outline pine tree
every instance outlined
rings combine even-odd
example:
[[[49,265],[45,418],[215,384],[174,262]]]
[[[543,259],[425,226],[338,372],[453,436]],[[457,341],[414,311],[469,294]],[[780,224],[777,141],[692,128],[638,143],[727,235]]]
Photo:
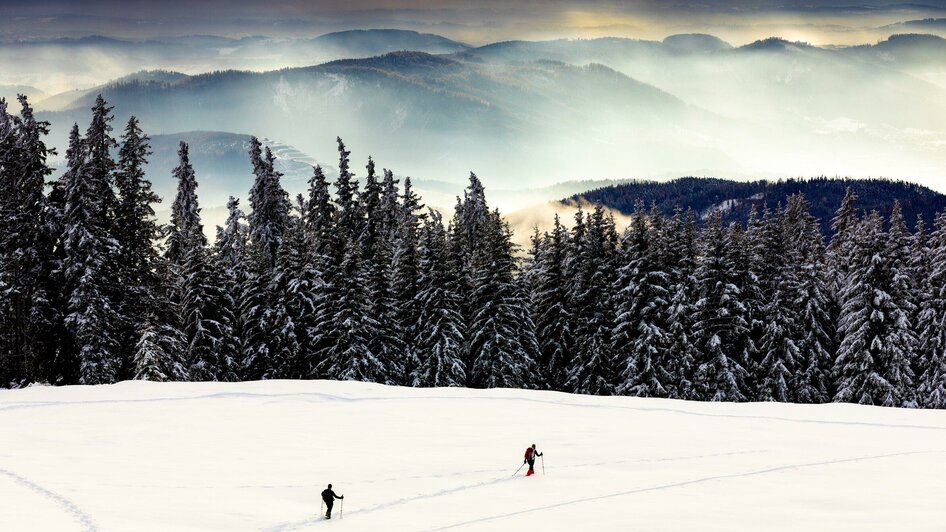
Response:
[[[585,219],[581,210],[577,213],[572,235],[573,249],[567,265],[569,280],[569,303],[573,310],[573,328],[575,339],[575,351],[570,362],[566,385],[567,389],[576,393],[610,395],[614,393],[617,379],[617,371],[612,350],[613,344],[614,314],[610,291],[614,281],[617,236],[613,221],[610,217],[606,216],[602,207],[597,206],[592,214]]]
[[[143,132],[136,117],[132,116],[127,123],[121,145],[115,180],[119,196],[116,206],[115,217],[116,238],[119,246],[119,262],[121,283],[121,312],[125,319],[122,332],[122,345],[134,350],[146,317],[155,304],[159,280],[156,275],[156,263],[159,259],[156,243],[161,237],[161,231],[155,219],[153,204],[160,202],[160,198],[151,190],[151,182],[145,178],[144,167],[150,154],[149,138]]]
[[[532,322],[526,311],[524,299],[517,286],[514,277],[516,269],[511,231],[498,212],[493,210],[486,225],[481,226],[482,232],[477,244],[473,299],[474,314],[470,329],[472,335],[470,342],[473,364],[469,382],[475,387],[533,388],[531,363],[537,350]]]
[[[917,359],[924,361],[919,367],[918,397],[921,405],[931,408],[946,408],[946,212],[938,214],[935,220],[934,229],[929,241],[930,257],[930,272],[918,315],[918,338]]]
[[[832,340],[835,346],[840,346],[841,340],[841,332],[838,325],[840,321],[843,302],[843,292],[854,258],[855,247],[854,234],[859,224],[858,213],[856,208],[857,196],[853,189],[849,187],[836,214],[831,223],[832,237],[827,247],[825,260],[826,264],[826,287],[829,298],[828,311],[830,318]]]
[[[745,388],[746,371],[740,363],[744,358],[749,331],[745,306],[740,299],[741,294],[738,259],[746,244],[743,236],[736,226],[727,231],[723,226],[721,213],[716,212],[711,215],[701,236],[702,244],[701,259],[696,272],[699,294],[699,299],[696,304],[696,322],[694,326],[694,340],[698,350],[693,386],[695,396],[703,400],[722,401],[746,401]]]
[[[885,254],[889,263],[891,275],[889,293],[894,306],[892,310],[891,335],[892,345],[887,346],[889,350],[887,365],[888,379],[896,388],[897,399],[888,401],[888,405],[911,407],[917,407],[915,383],[915,375],[913,371],[917,339],[914,319],[916,315],[915,295],[916,291],[913,274],[913,262],[911,258],[911,250],[914,244],[914,237],[908,229],[899,200],[895,200],[892,208],[889,230],[887,234]]]
[[[423,208],[418,197],[414,192],[409,177],[405,179],[402,201],[398,203],[396,184],[390,171],[385,171],[385,209],[390,236],[388,245],[392,251],[391,291],[394,304],[393,326],[400,334],[399,338],[403,351],[403,376],[401,384],[411,385],[420,363],[417,341],[421,284],[420,259],[418,247],[420,225],[427,217],[417,212]],[[440,256],[440,260],[446,260],[446,254]]]
[[[414,386],[463,386],[467,380],[462,359],[464,340],[461,328],[460,302],[455,274],[456,270],[447,263],[448,259],[447,235],[439,213],[431,209],[429,218],[424,222],[418,248],[419,292],[416,298],[418,316],[415,324],[410,330],[415,331],[411,343],[415,348],[418,365],[411,380]]]
[[[673,216],[666,225],[665,234],[661,242],[662,260],[670,274],[670,285],[667,306],[664,319],[667,324],[668,344],[661,361],[657,366],[668,384],[668,395],[673,398],[688,399],[698,399],[697,391],[694,387],[694,382],[698,353],[694,340],[693,327],[696,304],[697,282],[695,275],[697,255],[697,231],[694,213],[690,210],[685,216],[681,209],[677,209]]]
[[[314,166],[313,175],[309,181],[309,191],[303,215],[304,231],[311,241],[310,245],[312,252],[317,257],[328,257],[331,253],[331,249],[333,245],[333,233],[335,210],[324,173],[320,166]]]
[[[211,260],[214,271],[218,274],[222,288],[227,296],[222,300],[230,306],[221,311],[233,317],[229,335],[225,340],[223,368],[231,368],[220,376],[223,381],[239,381],[242,371],[245,331],[246,327],[243,320],[244,298],[244,288],[249,277],[248,264],[248,230],[245,223],[245,215],[239,207],[239,200],[231,196],[228,200],[228,217],[224,227],[217,226],[217,235]]]
[[[468,186],[465,190],[462,200],[458,197],[453,219],[448,229],[448,245],[451,258],[450,262],[456,269],[455,273],[458,279],[457,288],[462,303],[460,309],[463,327],[463,335],[467,342],[464,347],[463,356],[464,365],[468,379],[473,377],[473,354],[470,342],[474,336],[470,326],[477,310],[473,304],[475,288],[474,280],[479,253],[480,240],[490,215],[485,196],[485,189],[478,177],[471,171]]]
[[[175,327],[147,320],[144,324],[136,348],[134,359],[134,379],[158,382],[177,381],[185,380],[188,376],[186,368],[182,359],[185,341],[180,331]]]
[[[623,367],[617,393],[647,397],[669,397],[667,375],[659,366],[668,338],[664,321],[668,290],[668,276],[661,268],[656,238],[661,222],[659,215],[649,218],[645,211],[643,202],[638,200],[632,221],[624,236],[617,279],[614,287],[616,314],[614,333],[614,352]]]
[[[342,262],[335,278],[327,334],[332,340],[323,358],[324,369],[319,369],[320,373],[337,380],[352,380],[368,382],[384,382],[387,377],[387,370],[383,361],[372,352],[371,344],[378,334],[378,323],[368,311],[367,300],[368,296],[366,275],[362,263],[360,247],[356,241],[347,241],[342,251]]]
[[[172,206],[171,221],[165,256],[171,263],[182,264],[189,252],[193,249],[207,246],[207,241],[200,219],[198,200],[196,193],[197,183],[195,173],[189,159],[189,148],[185,142],[181,140],[178,152],[179,164],[172,172],[173,177],[178,183],[177,195]]]
[[[343,241],[337,233],[335,223],[336,211],[328,189],[328,184],[321,167],[316,166],[309,182],[309,192],[303,216],[304,232],[309,241],[310,264],[320,278],[315,314],[311,319],[316,326],[307,342],[308,348],[309,369],[306,378],[319,378],[328,376],[318,372],[325,367],[324,355],[334,344],[334,339],[330,335],[330,324],[334,313],[336,298],[334,297],[337,278],[337,272],[341,265],[341,245]]]
[[[860,223],[854,234],[854,258],[842,292],[842,305],[839,326],[841,341],[836,362],[837,390],[834,401],[889,406],[908,406],[913,404],[912,381],[908,353],[913,340],[909,325],[909,315],[897,295],[902,288],[903,282],[898,271],[896,255],[903,239],[895,221],[889,235],[884,235],[882,218],[875,210]]]
[[[55,354],[54,333],[55,314],[52,300],[47,290],[52,269],[52,242],[47,227],[47,209],[44,194],[45,177],[52,173],[46,162],[47,156],[54,152],[46,147],[43,138],[49,132],[49,122],[36,120],[25,96],[20,95],[21,112],[19,118],[7,114],[5,102],[0,99],[0,292],[2,299],[0,316],[0,386],[10,382],[23,383],[42,379],[47,376]]]
[[[533,253],[533,276],[531,301],[531,313],[535,322],[539,351],[537,362],[537,371],[548,388],[561,391],[565,385],[567,366],[573,343],[570,326],[571,319],[568,304],[568,286],[566,274],[566,263],[569,245],[569,235],[556,214],[551,234],[547,234],[541,244],[541,253]]]
[[[113,165],[108,152],[114,142],[109,135],[110,110],[99,96],[93,111],[93,121],[84,143],[80,138],[77,125],[71,132],[67,158],[69,167],[64,177],[65,199],[63,218],[63,275],[67,300],[65,322],[74,352],[60,355],[78,362],[78,384],[99,384],[116,382],[120,377],[124,366],[119,335],[122,321],[118,312],[119,307],[112,281],[118,274],[118,244],[112,233],[111,217],[114,200],[110,179]],[[71,365],[67,360],[62,365]]]
[[[786,217],[781,210],[773,216],[767,210],[755,248],[756,256],[755,275],[760,281],[760,298],[755,301],[757,308],[756,322],[761,322],[762,335],[759,340],[760,357],[756,374],[757,391],[754,395],[757,400],[786,402],[795,401],[795,375],[798,370],[800,353],[799,345],[802,339],[798,337],[800,318],[794,305],[790,304],[793,298],[792,290],[797,283],[793,261],[800,258],[791,256]]]
[[[281,174],[275,168],[275,159],[269,147],[263,149],[257,137],[251,137],[249,153],[255,177],[250,193],[251,212],[248,219],[251,245],[255,246],[257,259],[262,261],[261,267],[270,268],[274,266],[278,252],[288,230],[290,205],[287,194],[280,184]]]
[[[397,334],[396,311],[396,303],[393,297],[391,284],[392,278],[392,254],[390,233],[394,228],[386,224],[393,222],[394,214],[385,210],[384,189],[377,179],[374,162],[369,156],[365,186],[360,196],[360,211],[365,214],[363,225],[359,237],[361,257],[367,281],[367,313],[377,321],[377,335],[370,340],[369,350],[380,359],[386,371],[383,382],[390,384],[403,382],[405,378],[403,338]],[[396,189],[393,200],[396,206]],[[390,186],[394,187],[392,175]]]
[[[315,320],[318,308],[318,294],[323,282],[302,217],[306,210],[305,202],[301,195],[296,200],[301,217],[291,219],[289,233],[281,248],[274,281],[275,305],[270,311],[273,315],[272,334],[276,336],[271,344],[275,345],[276,359],[281,361],[282,369],[277,367],[274,376],[282,378],[304,378],[311,374],[313,368],[319,361],[312,356],[317,350],[318,324]]]
[[[796,402],[805,403],[821,403],[829,401],[832,396],[831,379],[833,345],[830,330],[829,302],[824,271],[825,251],[819,222],[810,214],[808,201],[802,195],[794,195],[789,198],[785,216],[786,241],[790,246],[786,263],[791,270],[789,276],[791,280],[788,290],[789,298],[783,303],[797,311],[796,343],[798,348],[797,359],[798,367],[793,377]]]
[[[337,212],[336,223],[340,238],[344,240],[356,239],[360,233],[362,224],[361,215],[356,199],[358,192],[358,184],[350,170],[350,153],[346,148],[341,138],[337,138],[339,158],[339,175],[335,183]]]
[[[212,266],[201,219],[196,191],[197,185],[196,175],[189,161],[188,145],[182,141],[179,148],[179,166],[172,171],[178,182],[177,194],[172,207],[170,234],[166,258],[170,263],[170,270],[175,279],[176,299],[180,320],[178,326],[186,342],[185,355],[190,380],[205,381],[221,380],[233,370],[227,365],[235,356],[225,351],[228,337],[232,334],[233,317],[225,310],[233,308],[233,303],[218,274]]]

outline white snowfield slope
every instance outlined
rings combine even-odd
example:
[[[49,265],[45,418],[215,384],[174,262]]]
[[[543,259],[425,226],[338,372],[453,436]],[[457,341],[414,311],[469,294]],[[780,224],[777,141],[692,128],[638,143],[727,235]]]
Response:
[[[125,382],[114,386],[42,388],[0,392],[0,531],[103,530],[347,530],[569,530],[945,530],[946,521],[946,412],[898,410],[849,405],[717,404],[505,390],[409,389],[350,382],[273,381],[230,384]],[[331,521],[320,520],[320,492],[329,481],[346,500]],[[531,442],[546,453],[535,477],[512,476]]]

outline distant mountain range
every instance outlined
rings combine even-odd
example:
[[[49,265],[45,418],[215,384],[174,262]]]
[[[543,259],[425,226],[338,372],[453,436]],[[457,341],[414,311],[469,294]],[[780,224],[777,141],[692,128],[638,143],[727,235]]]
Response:
[[[0,97],[6,100],[11,109],[19,109],[17,102],[17,98],[19,94],[23,94],[27,96],[31,102],[37,102],[45,100],[49,95],[36,87],[20,85],[0,85]]]
[[[101,36],[0,42],[0,71],[45,87],[64,89],[86,88],[143,69],[178,70],[191,74],[230,69],[263,71],[286,67],[309,66],[336,59],[369,57],[401,50],[421,51],[436,54],[458,52],[467,49],[468,45],[438,35],[391,29],[338,31],[314,38],[274,38],[259,36],[232,38],[199,35],[186,37],[158,38],[136,41]],[[5,76],[0,72],[0,83],[5,83]]]
[[[625,214],[633,213],[635,201],[642,200],[648,208],[654,203],[664,213],[670,214],[678,207],[693,210],[699,220],[704,220],[713,212],[722,211],[725,220],[745,223],[752,208],[757,208],[760,215],[766,208],[773,210],[786,204],[788,196],[802,193],[810,203],[812,214],[820,220],[825,234],[830,235],[830,224],[849,186],[858,194],[857,207],[864,211],[878,210],[885,216],[889,215],[895,199],[901,202],[906,220],[912,225],[920,215],[929,228],[937,213],[946,210],[946,195],[912,183],[876,179],[862,180],[820,178],[801,180],[739,182],[725,179],[687,177],[665,182],[633,182],[604,187],[574,195],[562,201],[566,204],[585,201],[603,205]]]
[[[83,53],[59,55],[62,46],[77,50],[105,50],[114,64],[154,51],[144,66],[178,56],[201,74],[152,69],[116,77],[106,84],[45,97],[30,95],[43,117],[54,123],[51,143],[62,149],[71,123],[87,124],[91,100],[101,92],[115,108],[118,124],[134,113],[151,135],[173,135],[185,131],[224,131],[279,139],[318,161],[336,161],[334,137],[344,137],[359,167],[370,153],[383,166],[420,180],[461,185],[471,169],[493,190],[543,189],[555,183],[588,179],[668,179],[683,175],[719,175],[743,180],[820,175],[889,176],[931,183],[941,178],[946,159],[946,41],[931,35],[897,35],[872,46],[825,48],[773,38],[735,48],[712,35],[676,35],[657,41],[612,38],[496,43],[475,48],[434,35],[396,30],[338,32],[313,39],[228,38],[200,36],[132,43],[99,37],[0,45],[0,65],[44,50],[71,68],[83,68]],[[257,72],[218,69],[263,57],[262,66],[284,63],[287,52],[309,65],[319,56],[334,59],[317,65]],[[424,50],[386,52],[400,48]]]
[[[574,179],[619,177],[629,170],[617,161],[620,154],[662,153],[671,158],[670,147],[679,145],[679,128],[711,135],[715,118],[667,93],[601,65],[576,66],[543,59],[527,64],[492,63],[418,52],[397,52],[378,57],[332,61],[318,66],[259,73],[230,71],[191,76],[174,73],[148,74],[140,79],[126,79],[79,95],[61,111],[42,114],[54,124],[53,143],[63,145],[69,125],[88,121],[88,108],[99,91],[114,106],[118,124],[134,113],[151,135],[196,130],[244,132],[288,141],[319,160],[335,160],[335,136],[341,136],[362,160],[373,154],[380,164],[418,178],[463,182],[471,169],[483,174],[499,188],[541,186]],[[575,156],[577,148],[602,163],[592,168]],[[714,160],[726,159],[709,148],[693,146],[694,154],[707,154]],[[522,179],[505,180],[516,174]]]

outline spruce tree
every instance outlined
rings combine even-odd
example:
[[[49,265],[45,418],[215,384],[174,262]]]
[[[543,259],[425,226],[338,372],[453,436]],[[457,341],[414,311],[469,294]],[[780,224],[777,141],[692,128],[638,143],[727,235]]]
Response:
[[[567,366],[573,345],[570,310],[568,306],[568,287],[566,267],[569,245],[568,231],[560,222],[556,214],[551,234],[546,235],[541,245],[542,252],[534,254],[533,263],[534,272],[533,276],[531,302],[531,311],[536,328],[536,332],[539,349],[537,364],[538,373],[548,388],[561,391],[565,385]]]
[[[225,350],[232,331],[233,317],[226,311],[234,306],[218,272],[213,268],[202,223],[196,190],[198,186],[195,173],[189,161],[188,145],[182,141],[179,148],[179,166],[174,169],[173,174],[178,181],[177,195],[172,206],[171,223],[166,259],[170,262],[170,270],[175,279],[176,301],[181,321],[177,324],[186,342],[185,357],[189,379],[200,381],[222,380],[233,370],[230,365],[235,356]]]
[[[403,377],[400,384],[411,385],[420,361],[417,351],[417,329],[419,317],[419,296],[421,289],[420,259],[418,250],[420,225],[427,217],[419,212],[423,207],[413,190],[410,178],[405,179],[403,196],[399,204],[397,198],[396,184],[390,171],[386,171],[385,184],[385,211],[388,215],[386,223],[390,226],[389,246],[392,251],[391,279],[391,291],[394,308],[393,325],[396,331],[400,331],[399,338],[403,351]],[[441,260],[446,260],[446,255],[441,255]]]
[[[698,399],[697,391],[694,387],[694,374],[698,357],[693,326],[696,306],[697,282],[695,275],[697,256],[697,231],[695,217],[692,210],[685,214],[679,207],[665,226],[665,235],[661,242],[662,262],[670,273],[670,283],[668,302],[664,319],[667,325],[668,344],[662,361],[658,366],[659,372],[667,374],[664,378],[668,383],[668,393],[670,397],[682,399]]]
[[[55,152],[46,147],[43,138],[49,132],[49,122],[36,120],[25,96],[20,95],[21,112],[19,118],[8,115],[4,101],[0,100],[0,291],[2,295],[0,316],[0,386],[10,383],[22,384],[47,378],[55,353],[54,336],[55,320],[54,303],[47,290],[53,267],[52,240],[47,225],[47,208],[44,193],[45,179],[51,172],[46,161],[48,155]]]
[[[119,262],[122,290],[121,311],[126,320],[122,332],[122,345],[137,350],[137,339],[147,315],[155,304],[159,281],[156,275],[156,263],[159,259],[156,243],[161,236],[161,231],[155,219],[153,204],[160,202],[160,198],[151,190],[151,182],[145,178],[144,167],[150,154],[149,138],[143,132],[136,117],[132,116],[127,123],[121,144],[115,178],[118,194],[115,215],[116,236],[119,246]]]
[[[117,239],[113,238],[111,217],[114,198],[110,181],[113,164],[107,152],[114,142],[109,135],[109,110],[99,96],[94,108],[93,125],[85,142],[80,138],[77,125],[71,132],[67,158],[69,167],[64,177],[65,201],[63,216],[63,275],[67,300],[65,322],[74,351],[60,355],[78,363],[78,384],[112,384],[121,377],[124,365],[119,333],[122,324],[113,281],[119,274]],[[61,361],[64,366],[71,365],[69,361]]]
[[[379,333],[377,320],[368,312],[368,284],[361,257],[361,250],[357,241],[348,240],[342,249],[342,261],[335,277],[335,285],[332,292],[331,312],[328,316],[327,336],[332,340],[322,358],[322,366],[318,372],[336,380],[352,380],[370,382],[385,382],[387,378],[387,370],[383,361],[372,352],[371,345]]]
[[[313,356],[316,351],[319,325],[316,321],[318,305],[318,293],[323,283],[321,274],[311,247],[312,242],[308,237],[302,217],[306,210],[305,200],[300,196],[296,199],[300,216],[291,218],[289,232],[286,240],[280,249],[273,289],[275,296],[275,306],[269,311],[273,313],[272,331],[275,359],[280,361],[273,375],[282,378],[306,378],[318,361]]]
[[[308,348],[309,369],[306,378],[318,378],[327,376],[318,372],[325,367],[324,358],[326,351],[334,345],[334,340],[330,335],[330,326],[336,304],[335,291],[338,271],[341,265],[341,245],[344,240],[337,234],[335,222],[336,210],[330,195],[327,181],[321,167],[316,166],[309,181],[309,191],[303,216],[304,232],[309,241],[310,264],[319,276],[320,281],[316,303],[315,315],[311,318],[316,326],[307,342]]]
[[[207,241],[200,218],[198,202],[196,191],[197,185],[196,176],[189,159],[189,149],[186,142],[181,141],[178,149],[179,165],[172,171],[172,175],[178,183],[177,194],[172,205],[169,233],[166,244],[165,258],[174,264],[183,264],[189,252],[193,249],[207,246]]]
[[[268,146],[263,149],[257,137],[251,137],[249,152],[255,178],[250,194],[251,211],[248,218],[251,244],[256,248],[257,259],[262,261],[261,267],[270,268],[274,266],[277,254],[288,230],[290,205],[287,194],[283,189],[280,182],[282,174],[275,169],[275,158]]]
[[[479,255],[480,240],[490,215],[485,196],[485,188],[477,176],[471,171],[469,178],[469,184],[465,191],[462,199],[458,197],[453,219],[448,229],[448,242],[451,258],[450,262],[455,268],[458,281],[457,289],[462,301],[460,312],[464,323],[463,335],[467,342],[464,348],[463,360],[468,378],[472,377],[473,354],[470,342],[474,336],[470,326],[477,311],[473,304],[475,287],[474,279]]]
[[[369,348],[374,355],[379,358],[386,369],[384,382],[388,384],[402,383],[405,379],[404,356],[404,343],[397,331],[396,303],[392,293],[392,240],[390,235],[395,228],[387,224],[397,221],[392,212],[385,210],[384,188],[377,178],[374,162],[369,156],[365,186],[360,196],[360,210],[365,215],[359,239],[362,262],[368,284],[367,289],[367,312],[377,323],[377,335],[371,339]],[[396,204],[396,189],[393,198],[387,198],[387,202]],[[394,187],[393,175],[389,187]],[[394,205],[388,205],[388,209],[393,209]]]
[[[772,216],[767,210],[756,248],[756,276],[760,281],[760,298],[755,301],[757,310],[756,321],[761,322],[762,335],[759,340],[759,364],[755,374],[757,390],[753,396],[760,401],[790,402],[795,400],[795,375],[799,369],[800,345],[801,339],[798,334],[800,326],[797,308],[792,304],[793,289],[797,284],[795,262],[801,258],[791,254],[790,249],[793,243],[788,240],[790,234],[787,228],[787,220],[782,210]]]
[[[141,333],[137,344],[134,359],[134,379],[158,382],[177,381],[185,380],[189,376],[182,358],[185,341],[180,331],[176,327],[148,320],[143,324]]]
[[[737,260],[740,254],[738,247],[747,245],[737,228],[727,230],[722,226],[722,213],[716,212],[710,216],[700,237],[702,241],[701,257],[696,273],[699,295],[696,305],[696,322],[694,326],[694,339],[698,352],[693,384],[695,396],[703,400],[720,401],[746,401],[745,388],[746,371],[740,362],[744,358],[749,329],[746,319],[746,309],[742,302]]]
[[[573,310],[572,327],[575,337],[575,350],[569,365],[566,388],[572,392],[599,395],[610,395],[614,393],[617,379],[617,369],[612,350],[613,346],[614,314],[610,289],[614,282],[617,236],[613,220],[605,214],[602,206],[597,206],[592,214],[586,218],[580,210],[577,214],[572,236],[573,245],[567,268],[569,276],[569,303]]]
[[[408,330],[415,331],[412,340],[418,363],[410,384],[417,386],[463,386],[467,380],[462,358],[464,342],[461,326],[460,299],[457,289],[456,269],[447,263],[449,259],[446,232],[439,212],[431,210],[421,229],[418,248],[419,292],[416,298],[417,319],[415,325]]]
[[[243,320],[245,297],[244,289],[249,276],[248,235],[244,214],[239,207],[239,200],[231,196],[228,200],[228,216],[224,227],[217,226],[217,237],[215,242],[211,260],[226,296],[222,301],[230,306],[221,310],[233,317],[229,336],[225,340],[224,352],[232,359],[224,359],[223,367],[231,369],[221,375],[221,380],[235,381],[240,379],[243,371],[243,355],[245,351],[244,337],[246,327]]]
[[[898,295],[903,288],[896,257],[903,240],[895,220],[889,235],[884,233],[882,217],[875,210],[861,222],[855,231],[853,241],[853,261],[841,294],[840,343],[835,369],[838,381],[835,401],[888,406],[911,406],[914,402],[908,352],[914,340],[909,326],[909,315]]]
[[[498,212],[493,210],[488,219],[488,223],[482,226],[477,245],[473,299],[473,320],[470,327],[471,333],[470,343],[473,362],[470,382],[473,387],[534,388],[531,364],[537,350],[534,333],[534,326],[526,310],[524,299],[514,279],[516,269],[511,231]]]
[[[793,375],[795,401],[803,403],[821,403],[829,401],[832,396],[831,377],[833,344],[830,332],[829,299],[825,282],[825,251],[819,222],[810,214],[808,201],[801,195],[794,195],[789,198],[784,221],[787,242],[789,247],[786,263],[789,269],[790,284],[788,288],[789,298],[783,303],[797,312],[796,344],[798,348],[797,359],[798,368]]]
[[[664,320],[668,291],[668,277],[660,262],[656,236],[661,222],[658,216],[648,218],[643,202],[638,200],[632,221],[625,234],[619,259],[620,265],[614,290],[616,313],[614,333],[614,352],[622,369],[620,381],[616,391],[621,394],[649,397],[669,397],[667,374],[659,365],[663,362],[661,354],[666,348],[668,337]]]
[[[918,334],[917,358],[923,362],[919,365],[918,398],[921,405],[931,408],[946,408],[946,211],[937,215],[929,242],[930,264],[930,271],[919,311],[917,328]]]

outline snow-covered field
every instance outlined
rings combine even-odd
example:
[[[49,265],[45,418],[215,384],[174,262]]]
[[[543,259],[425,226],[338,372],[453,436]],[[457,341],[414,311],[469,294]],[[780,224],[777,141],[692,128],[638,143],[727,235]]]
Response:
[[[272,381],[232,384],[126,382],[114,386],[42,388],[0,392],[0,530],[223,530],[516,530],[946,530],[946,412],[897,410],[846,405],[715,404],[503,390],[405,389],[358,383]],[[343,519],[319,520],[320,492],[330,481],[345,498]],[[512,477],[528,444],[545,452],[545,475]]]

